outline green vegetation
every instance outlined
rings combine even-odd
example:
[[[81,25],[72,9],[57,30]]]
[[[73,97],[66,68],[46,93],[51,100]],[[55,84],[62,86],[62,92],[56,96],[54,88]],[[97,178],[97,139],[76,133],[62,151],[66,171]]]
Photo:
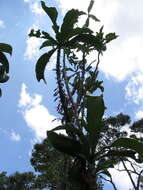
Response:
[[[0,44],[0,83],[4,83],[8,81],[9,79],[8,72],[9,74],[9,63],[7,57],[6,58],[5,53],[7,53],[11,55],[12,55],[12,48],[9,44],[1,43]],[[0,88],[0,96],[2,95],[2,91]]]
[[[17,173],[8,177],[5,173],[1,173],[0,178],[2,185],[7,184],[2,189],[11,189],[15,187],[21,189],[39,189],[48,188],[54,190],[104,190],[103,181],[109,181],[115,190],[117,189],[112,179],[112,174],[108,170],[115,167],[119,164],[122,164],[130,179],[135,190],[139,190],[142,171],[138,174],[133,165],[143,163],[143,146],[142,139],[135,136],[136,132],[142,132],[142,125],[143,119],[131,125],[130,124],[130,117],[121,113],[116,116],[108,118],[104,117],[107,108],[104,101],[104,92],[103,81],[98,81],[100,57],[107,49],[107,44],[118,37],[115,33],[104,34],[103,26],[97,31],[93,31],[88,27],[91,19],[99,23],[99,19],[90,13],[95,1],[91,0],[86,12],[81,11],[74,9],[69,10],[65,15],[61,25],[57,24],[58,12],[55,7],[47,7],[43,1],[40,3],[43,9],[51,20],[54,37],[47,32],[39,30],[36,31],[32,29],[28,36],[45,39],[40,48],[46,48],[47,51],[39,58],[36,64],[36,77],[38,81],[43,80],[46,84],[45,69],[52,56],[56,57],[55,73],[57,86],[54,91],[54,97],[58,104],[57,111],[60,115],[61,125],[47,132],[47,138],[40,144],[35,144],[32,154],[31,163],[34,167],[35,171],[40,173],[36,176],[32,173],[25,173],[21,174]],[[7,59],[2,52],[11,53],[12,51],[11,47],[5,44],[0,44],[0,59],[2,63],[0,73],[0,82],[4,82],[8,81],[7,74],[9,71],[9,65]],[[120,129],[127,124],[129,125],[134,134],[130,136],[127,132]],[[78,18],[87,15],[83,26],[78,26]],[[137,174],[138,178],[137,183],[132,179],[132,173]],[[66,135],[55,133],[60,130],[65,130]],[[126,163],[130,163],[133,171],[127,168]],[[90,62],[89,56],[94,52],[94,56]]]

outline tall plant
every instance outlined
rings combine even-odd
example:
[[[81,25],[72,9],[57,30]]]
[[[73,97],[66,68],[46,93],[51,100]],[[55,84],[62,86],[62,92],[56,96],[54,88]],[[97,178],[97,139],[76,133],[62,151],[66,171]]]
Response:
[[[55,70],[57,87],[54,91],[54,96],[58,103],[57,110],[61,117],[61,125],[48,132],[47,133],[49,139],[54,148],[72,157],[70,167],[68,165],[68,180],[71,181],[73,189],[82,190],[96,190],[99,188],[97,183],[99,176],[105,175],[111,179],[111,175],[107,169],[128,158],[134,159],[137,162],[142,162],[143,154],[142,143],[134,139],[126,138],[122,137],[118,139],[114,139],[108,144],[101,143],[101,141],[105,127],[104,113],[106,109],[103,96],[104,88],[101,81],[97,79],[99,71],[98,67],[100,62],[100,57],[106,49],[107,44],[118,37],[115,33],[104,34],[102,26],[98,32],[95,32],[89,28],[90,19],[92,19],[96,22],[100,22],[98,18],[91,14],[91,10],[95,1],[91,0],[87,10],[87,13],[76,9],[69,10],[65,15],[60,27],[57,22],[58,13],[56,7],[47,7],[43,1],[40,2],[43,9],[49,17],[52,23],[52,28],[55,34],[53,37],[49,33],[40,30],[36,31],[33,28],[28,36],[33,37],[41,38],[45,39],[40,48],[46,48],[49,50],[39,58],[36,64],[36,77],[39,82],[42,78],[46,84],[44,73],[47,64],[52,56],[56,56],[56,63]],[[78,18],[86,14],[85,24],[81,27],[78,26]],[[55,132],[56,130],[66,130],[67,136],[64,136]],[[89,62],[89,57],[92,52],[95,56],[91,62]],[[67,190],[66,184],[60,188]],[[94,95],[96,94],[100,92],[100,95]],[[137,153],[139,157],[135,157]],[[114,187],[115,187],[111,180],[110,180]]]

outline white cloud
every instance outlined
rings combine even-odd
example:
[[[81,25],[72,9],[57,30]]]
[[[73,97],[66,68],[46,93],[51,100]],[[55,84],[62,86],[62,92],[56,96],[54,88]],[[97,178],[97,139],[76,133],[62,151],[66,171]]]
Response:
[[[37,139],[42,139],[46,137],[46,131],[51,129],[59,125],[60,123],[57,121],[52,122],[55,118],[55,116],[51,115],[48,110],[45,106],[41,104],[42,100],[42,96],[37,94],[31,95],[28,93],[27,86],[24,84],[22,84],[21,92],[20,96],[19,105],[22,109],[23,116],[26,122],[28,127],[30,127],[34,132]]]
[[[20,98],[19,103],[19,107],[25,106],[31,103],[32,98],[31,97],[27,92],[27,87],[23,82],[21,89]]]
[[[28,38],[26,42],[27,45],[26,50],[24,55],[25,57],[26,58],[30,60],[31,60],[39,55],[39,48],[41,44],[41,39],[33,37],[29,38]]]
[[[132,73],[135,72],[140,71],[141,67],[143,67],[142,63],[143,55],[141,51],[143,42],[143,36],[142,39],[139,37],[131,37],[133,38],[129,38],[122,42],[118,43],[119,41],[111,44],[101,60],[100,68],[107,76],[111,76],[117,79],[118,80],[123,80]]]
[[[10,135],[11,140],[16,141],[20,141],[21,140],[21,136],[13,131],[12,131]]]
[[[0,28],[5,28],[5,26],[4,21],[0,19]]]
[[[136,114],[136,119],[142,119],[143,117],[143,108],[142,110],[138,110]]]
[[[143,103],[143,73],[139,72],[138,72],[132,76],[125,89],[126,91],[126,98],[131,101],[135,103],[136,104],[138,104]]]
[[[113,181],[115,184],[117,188],[118,189],[123,190],[127,189],[125,190],[130,189],[132,188],[132,185],[128,176],[127,172],[120,172],[115,169],[109,169],[109,170],[112,175]],[[121,180],[122,181],[119,180],[120,178]]]
[[[24,0],[24,2],[30,2],[32,0]]]
[[[42,9],[40,4],[37,2],[35,2],[30,5],[30,6],[32,13],[39,15],[43,14],[44,13],[43,9]]]
[[[104,25],[105,32],[116,32],[120,37],[109,45],[109,47],[102,58],[100,66],[101,70],[105,73],[107,77],[113,77],[118,80],[123,80],[135,71],[139,71],[143,66],[142,59],[143,61],[143,56],[142,52],[143,46],[143,26],[139,23],[143,22],[142,10],[141,8],[143,5],[143,1],[139,0],[138,4],[132,0],[121,1],[115,0],[110,0],[110,4],[107,0],[96,0],[92,12],[94,14],[101,20],[101,25]],[[57,0],[61,8],[65,10],[73,8],[78,8],[85,11],[87,8],[90,0],[75,0],[71,1],[63,0]],[[93,22],[91,26],[94,31],[96,31],[98,24],[93,24]]]

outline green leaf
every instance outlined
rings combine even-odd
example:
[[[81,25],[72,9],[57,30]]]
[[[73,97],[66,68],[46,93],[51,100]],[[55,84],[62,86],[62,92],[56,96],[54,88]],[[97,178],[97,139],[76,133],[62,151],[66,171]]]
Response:
[[[72,48],[72,46],[74,47],[77,42],[80,43],[78,42],[82,42],[82,43],[90,45],[92,48],[93,46],[95,50],[100,51],[105,51],[106,49],[105,43],[104,45],[103,42],[103,38],[102,40],[99,36],[95,36],[91,34],[80,34],[76,36],[71,39],[67,44],[68,45]]]
[[[134,159],[135,161],[139,161],[138,160],[135,155],[137,153],[133,150],[109,150],[107,154],[104,156],[109,157],[111,156],[112,158],[116,157],[120,157],[125,158],[123,157],[127,158],[128,157]]]
[[[0,98],[2,95],[2,91],[0,87]]]
[[[103,97],[102,95],[100,96],[87,96],[87,122],[90,127],[94,129],[94,126],[93,125],[97,123],[95,122],[101,121],[104,114],[105,108]]]
[[[5,55],[1,52],[0,53],[0,62],[3,66],[5,69],[6,73],[10,72],[9,71],[9,64],[8,60]]]
[[[53,131],[62,130],[66,130],[67,134],[69,132],[73,134],[74,134],[75,138],[77,135],[80,141],[81,145],[83,145],[82,148],[82,153],[86,156],[88,157],[89,155],[89,144],[87,139],[82,132],[78,129],[69,124],[67,124],[63,126],[59,126],[51,130]]]
[[[113,168],[116,163],[117,165],[117,161],[113,160],[104,160],[104,161],[100,163],[99,161],[100,164],[96,167],[96,172],[100,173],[107,169],[112,168]]]
[[[94,32],[88,28],[83,28],[77,27],[75,28],[69,32],[68,36],[68,40],[69,39],[77,35],[82,34],[91,34]],[[66,45],[66,44],[65,43],[65,45]]]
[[[108,170],[104,170],[103,172],[102,170],[102,174],[103,174],[111,178],[111,175],[109,171]]]
[[[56,34],[58,33],[59,27],[56,22],[57,20],[58,13],[56,8],[54,7],[47,7],[45,4],[45,2],[41,1],[41,5],[43,9],[47,14],[51,20],[53,24],[53,26],[52,27]]]
[[[90,136],[90,142],[92,145],[92,146],[96,147],[97,144],[100,136],[100,132],[103,126],[102,119],[102,118],[104,114],[105,108],[104,101],[102,96],[87,96],[86,99],[87,115],[87,123]]]
[[[61,30],[62,40],[66,41],[70,36],[71,38],[71,32],[73,31],[74,27],[74,25],[77,23],[79,16],[86,14],[82,11],[81,11],[74,9],[72,9],[68,11],[65,16],[63,20],[63,25],[62,23]]]
[[[39,82],[42,78],[46,84],[46,82],[44,76],[44,74],[45,68],[47,64],[49,61],[49,60],[55,51],[57,49],[53,49],[47,53],[43,54],[38,60],[36,64],[36,70],[35,68],[36,76],[36,77]]]
[[[43,9],[47,14],[50,18],[53,24],[56,24],[56,20],[57,20],[58,13],[55,7],[47,7],[45,4],[45,2],[41,1],[41,5]]]
[[[51,40],[47,40],[45,41],[44,41],[40,47],[40,49],[44,48],[45,47],[58,45],[56,43],[56,41]]]
[[[105,38],[106,43],[108,43],[113,40],[117,38],[119,36],[114,33],[110,33],[106,35]]]
[[[90,19],[91,18],[96,22],[100,22],[100,21],[95,15],[89,14]]]
[[[0,44],[0,52],[10,53],[8,54],[12,55],[12,48],[9,44],[1,43]]]
[[[91,10],[94,4],[94,0],[91,0],[87,10],[88,12],[88,14]]]
[[[140,156],[143,162],[143,143],[138,141],[138,140],[127,138],[121,138],[117,140],[111,144],[111,147],[121,148],[125,148],[128,149],[133,150],[140,155]]]
[[[77,141],[64,136],[63,135],[59,135],[52,131],[48,131],[47,134],[48,137],[51,143],[55,149],[71,156],[76,156],[80,154],[82,149],[81,146],[81,144]]]

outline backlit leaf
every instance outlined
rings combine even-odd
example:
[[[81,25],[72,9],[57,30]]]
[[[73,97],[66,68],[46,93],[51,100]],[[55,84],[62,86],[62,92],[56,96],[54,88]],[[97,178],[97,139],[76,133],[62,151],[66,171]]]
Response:
[[[117,140],[110,146],[113,147],[120,148],[124,148],[128,149],[133,150],[140,155],[140,156],[143,162],[143,143],[138,141],[138,140],[133,139],[129,138],[121,138]]]
[[[91,18],[96,22],[100,22],[100,20],[94,15],[90,14],[89,17]]]
[[[0,44],[0,52],[10,53],[8,54],[12,55],[12,48],[9,44],[1,43]]]
[[[52,131],[48,131],[47,134],[48,137],[50,141],[54,148],[64,153],[72,156],[76,156],[80,154],[82,149],[81,146],[81,145],[78,141],[71,139],[68,137],[62,136],[64,135],[59,135]]]
[[[78,129],[74,127],[69,124],[67,124],[63,126],[59,126],[53,129],[52,131],[62,130],[66,130],[67,134],[69,132],[73,134],[74,134],[75,138],[77,135],[80,141],[82,145],[83,144],[82,148],[83,154],[88,155],[89,155],[89,145],[88,140],[87,140],[85,135]]]
[[[61,31],[62,39],[64,40],[68,39],[68,38],[70,34],[70,30],[72,33],[73,28],[74,30],[74,25],[77,23],[79,16],[84,15],[82,14],[86,14],[82,11],[81,11],[74,9],[72,9],[68,11],[65,16],[63,20],[63,23],[61,27]]]
[[[94,0],[91,0],[87,10],[88,12],[88,14],[91,10],[94,4]]]
[[[43,79],[46,84],[46,82],[44,76],[45,66],[46,68],[47,63],[48,63],[50,58],[55,51],[57,49],[53,49],[47,53],[43,54],[38,60],[36,64],[36,70],[35,68],[36,73],[36,77],[39,82],[41,79]]]
[[[40,49],[45,48],[43,47],[54,46],[56,45],[56,41],[52,40],[47,40],[45,41],[44,41],[40,47]]]
[[[104,114],[105,108],[104,101],[102,96],[87,96],[86,102],[87,112],[87,123],[90,136],[90,143],[94,146],[96,147],[97,144],[100,136],[100,131],[101,131],[103,126],[102,119],[102,118]]]
[[[55,7],[47,7],[45,4],[45,2],[41,1],[41,5],[43,9],[47,14],[50,18],[53,23],[54,24],[55,24],[57,19],[58,13]]]
[[[10,72],[9,71],[9,63],[5,55],[0,51],[0,62],[3,66],[5,69],[6,73]]]

